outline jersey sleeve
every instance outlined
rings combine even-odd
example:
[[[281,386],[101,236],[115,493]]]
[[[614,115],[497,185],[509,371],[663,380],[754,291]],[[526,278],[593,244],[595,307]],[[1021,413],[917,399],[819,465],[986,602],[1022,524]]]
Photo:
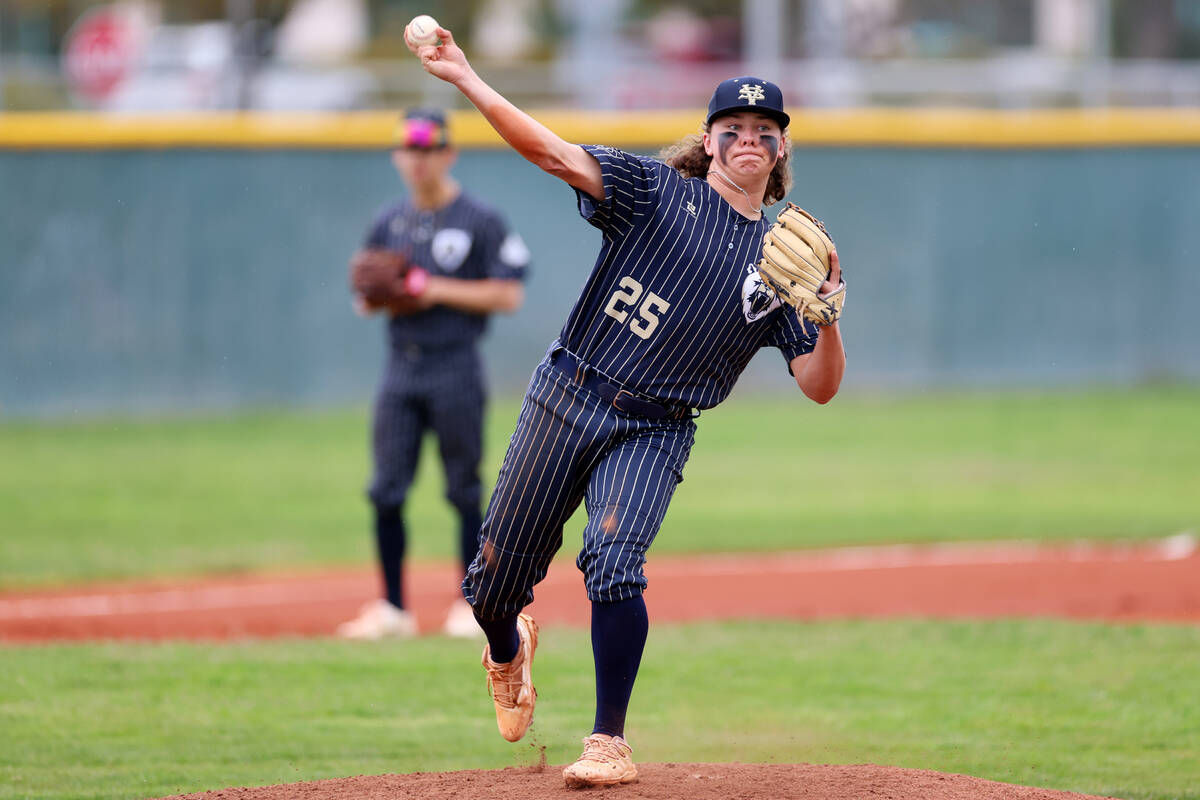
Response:
[[[489,214],[482,222],[479,234],[484,259],[483,270],[486,278],[509,280],[525,280],[530,262],[530,251],[520,235],[509,228],[503,218],[496,214]]]
[[[767,343],[779,349],[788,365],[797,356],[811,353],[816,345],[818,334],[817,326],[809,321],[800,319],[793,309],[785,305],[778,310],[778,319],[774,324]]]
[[[649,200],[659,186],[659,162],[607,146],[583,145],[584,150],[600,163],[605,195],[600,202],[586,193],[576,189],[580,214],[587,221],[607,234],[619,235],[632,228],[639,213],[649,207]]]

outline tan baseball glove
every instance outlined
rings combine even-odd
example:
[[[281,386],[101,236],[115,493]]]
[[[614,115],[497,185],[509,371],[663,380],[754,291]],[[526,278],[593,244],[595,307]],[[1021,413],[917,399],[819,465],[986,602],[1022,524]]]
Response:
[[[825,295],[819,294],[820,288],[829,278],[831,273],[831,254],[835,247],[822,222],[790,201],[779,214],[776,221],[764,236],[762,256],[757,265],[757,269],[764,282],[773,289],[782,301],[794,307],[801,317],[819,325],[828,325],[840,318],[845,292],[844,279],[837,288]]]

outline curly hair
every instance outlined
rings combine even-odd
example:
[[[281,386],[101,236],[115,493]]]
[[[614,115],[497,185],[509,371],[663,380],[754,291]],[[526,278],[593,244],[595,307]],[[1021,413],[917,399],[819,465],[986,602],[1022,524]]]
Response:
[[[713,158],[704,151],[702,134],[691,134],[662,150],[658,156],[663,162],[672,167],[685,178],[707,176]],[[771,205],[785,198],[792,185],[792,174],[790,166],[791,142],[785,137],[782,152],[768,179],[763,202],[767,205]],[[702,133],[708,133],[710,128],[709,124],[702,124]]]

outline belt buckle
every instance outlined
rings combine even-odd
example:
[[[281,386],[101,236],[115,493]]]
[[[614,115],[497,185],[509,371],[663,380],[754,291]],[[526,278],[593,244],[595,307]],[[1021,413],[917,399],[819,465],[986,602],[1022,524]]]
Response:
[[[621,411],[627,411],[617,404],[621,399],[622,395],[626,396],[635,402],[639,402],[639,398],[631,392],[621,387],[614,396],[611,402],[611,405]]]
[[[662,415],[654,412],[662,409],[658,404],[644,400],[628,390],[621,387],[611,401],[611,406],[625,413],[652,418],[657,418]],[[622,404],[623,397],[627,398]]]
[[[612,406],[618,410],[627,413],[652,419],[660,419],[666,415],[668,408],[657,402],[643,399],[623,388],[618,390],[611,402]],[[623,407],[619,402],[622,401],[622,396],[628,398]]]

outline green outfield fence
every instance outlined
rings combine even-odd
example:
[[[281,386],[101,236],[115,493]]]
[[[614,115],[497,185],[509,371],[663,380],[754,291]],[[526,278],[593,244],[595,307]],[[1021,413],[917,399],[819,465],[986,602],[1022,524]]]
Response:
[[[352,314],[344,266],[376,210],[401,190],[386,153],[394,114],[129,115],[0,114],[0,417],[226,409],[254,405],[328,405],[367,400],[383,354],[382,323]],[[849,285],[845,324],[850,387],[1051,385],[1200,379],[1200,112],[1189,110],[999,112],[994,111],[796,111],[792,124],[797,182],[789,197],[824,218],[838,243]],[[455,171],[462,181],[501,209],[527,240],[534,257],[525,307],[495,321],[486,346],[492,382],[500,392],[517,392],[569,310],[600,243],[599,233],[578,218],[571,190],[508,152],[476,113],[457,111],[451,125],[463,151]],[[646,153],[697,129],[698,114],[576,114],[558,111],[535,115],[572,141],[608,143]],[[790,387],[780,359],[765,353],[753,365],[745,384],[768,391]]]

